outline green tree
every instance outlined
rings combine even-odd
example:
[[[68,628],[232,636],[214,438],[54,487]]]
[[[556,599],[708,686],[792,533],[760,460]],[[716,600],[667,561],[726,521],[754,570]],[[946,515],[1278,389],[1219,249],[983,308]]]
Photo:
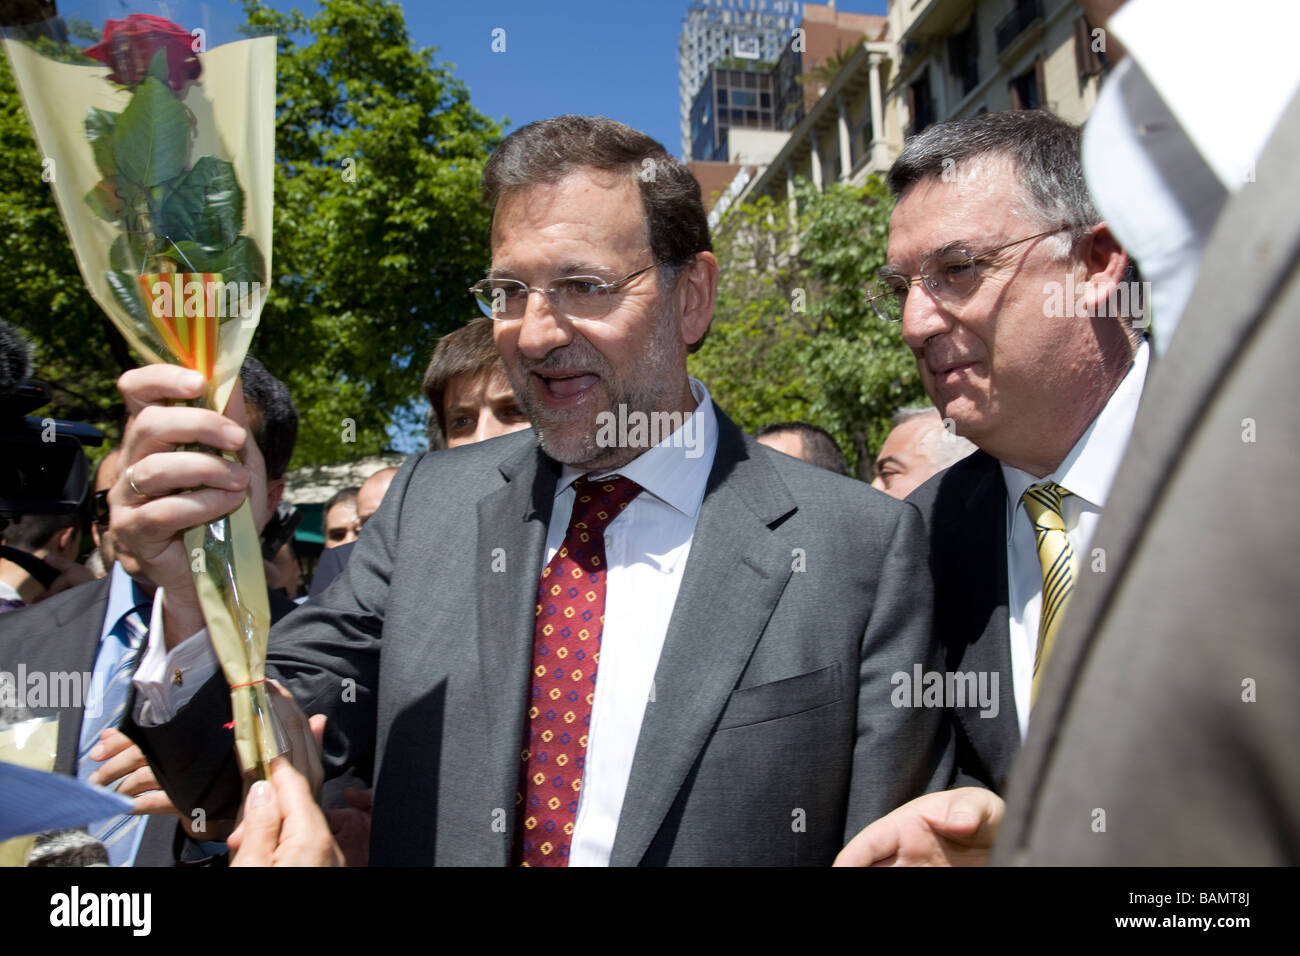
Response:
[[[706,344],[691,360],[692,373],[704,380],[723,407],[747,430],[780,420],[800,420],[819,425],[834,435],[860,474],[888,432],[890,415],[901,405],[924,399],[913,357],[901,340],[898,325],[881,321],[866,303],[866,289],[885,260],[891,199],[883,183],[874,176],[861,186],[834,184],[821,194],[805,181],[796,183],[797,224],[791,225],[787,204],[764,197],[728,212],[713,237],[721,274],[715,317]]]
[[[114,384],[123,369],[137,364],[125,341],[89,295],[83,284],[46,177],[57,174],[38,153],[7,59],[0,55],[0,287],[5,290],[4,308],[0,318],[21,329],[33,346],[34,372],[53,386],[53,402],[40,413],[93,423],[104,429],[114,441],[119,435],[123,407]]]
[[[423,430],[412,410],[425,364],[438,337],[462,325],[474,309],[466,290],[487,268],[488,212],[479,199],[479,179],[488,155],[500,139],[501,128],[470,105],[468,90],[429,50],[412,50],[400,6],[385,0],[324,0],[315,16],[274,11],[254,2],[245,3],[249,27],[278,33],[276,210],[273,256],[274,284],[254,348],[272,371],[285,378],[304,412],[295,463],[327,462],[382,450],[388,445],[387,426],[396,418],[414,433]],[[345,444],[347,421],[355,423],[355,444]]]
[[[278,34],[275,208],[272,270],[274,281],[252,349],[291,388],[302,415],[295,465],[347,459],[387,448],[390,422],[422,435],[423,421],[416,411],[422,370],[438,337],[461,325],[474,311],[466,289],[487,267],[488,212],[478,197],[482,166],[502,135],[499,125],[472,107],[466,86],[428,49],[412,49],[400,6],[385,0],[323,0],[314,16],[281,12],[244,0],[248,32]],[[51,414],[94,422],[118,437],[121,403],[113,381],[137,360],[83,287],[6,61],[0,62],[0,280],[7,293],[5,318],[24,330],[36,346],[35,372],[56,386]]]

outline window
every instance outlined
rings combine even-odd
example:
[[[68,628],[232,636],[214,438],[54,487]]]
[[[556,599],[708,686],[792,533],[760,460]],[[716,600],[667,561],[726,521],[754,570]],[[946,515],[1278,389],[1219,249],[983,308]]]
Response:
[[[1012,79],[1009,84],[1010,108],[1014,110],[1023,109],[1037,109],[1042,107],[1045,101],[1043,81],[1043,65],[1041,55],[1029,70]]]
[[[1093,76],[1101,75],[1108,69],[1109,65],[1105,51],[1105,34],[1099,31],[1094,31],[1086,16],[1078,16],[1074,22],[1074,36],[1076,64],[1079,79],[1081,83]]]
[[[907,98],[908,110],[911,117],[911,125],[907,135],[914,135],[922,131],[935,120],[934,106],[930,91],[930,87],[928,73],[923,72],[920,78],[907,88]]]
[[[968,94],[979,84],[979,66],[978,62],[979,40],[973,15],[965,30],[948,37],[948,60],[949,72],[958,80],[962,97]]]

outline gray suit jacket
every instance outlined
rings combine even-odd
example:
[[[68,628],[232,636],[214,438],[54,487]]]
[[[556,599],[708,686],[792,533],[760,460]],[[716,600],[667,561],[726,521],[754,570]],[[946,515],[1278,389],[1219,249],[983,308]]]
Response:
[[[0,670],[16,675],[20,662],[29,673],[73,672],[87,674],[93,672],[100,646],[100,638],[107,610],[111,578],[107,576],[72,588],[31,606],[0,615]],[[186,861],[203,859],[197,844],[187,843],[176,814],[148,814],[134,866],[171,866],[183,857]],[[61,701],[68,706],[31,708],[34,715],[60,717],[54,772],[75,775],[84,715],[83,701]],[[270,605],[274,621],[297,608],[282,592],[271,592]]]
[[[105,577],[78,586],[26,608],[0,615],[0,671],[17,674],[20,662],[29,672],[90,674],[94,670],[108,601],[110,578]],[[31,708],[34,716],[59,716],[58,741],[54,771],[75,776],[83,721],[83,702],[60,699],[64,707]],[[178,840],[179,822],[173,814],[153,814],[148,817],[135,860],[135,866],[169,866],[174,862],[173,843]]]
[[[920,519],[914,507],[756,444],[719,411],[719,446],[642,726],[613,849],[612,864],[826,864],[860,827],[915,795],[948,784],[953,750],[944,711],[891,705],[891,674],[939,662],[930,638],[931,593]],[[374,767],[371,864],[506,865],[511,849],[537,586],[559,468],[527,432],[411,459],[403,466],[336,583],[273,631],[269,661],[308,713],[328,713],[326,749],[330,770]],[[213,736],[226,692],[216,678],[168,726],[133,730],[180,807],[196,800],[228,810],[239,795],[231,786],[229,737]]]
[[[1256,179],[1225,207],[1207,248],[1197,289],[1164,358],[1153,371],[1094,546],[1105,548],[1107,572],[1083,576],[1047,666],[1026,745],[1014,772],[994,862],[1048,864],[1295,864],[1300,861],[1300,634],[1296,621],[1297,574],[1294,553],[1300,537],[1300,509],[1290,497],[1300,473],[1300,390],[1295,369],[1300,350],[1300,191],[1294,158],[1300,154],[1300,105],[1295,99],[1256,167]]]

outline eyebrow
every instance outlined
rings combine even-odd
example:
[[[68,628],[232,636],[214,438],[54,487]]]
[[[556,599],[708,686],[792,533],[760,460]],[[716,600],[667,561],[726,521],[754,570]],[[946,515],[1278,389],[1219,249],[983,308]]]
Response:
[[[613,270],[608,266],[589,262],[569,261],[560,265],[553,274],[553,278],[563,278],[573,276],[611,274]],[[515,271],[508,268],[498,268],[494,267],[489,269],[488,278],[517,278]]]
[[[958,239],[931,250],[921,256],[919,260],[924,261],[932,257],[956,251],[965,251],[972,247],[973,243],[965,239]],[[907,278],[908,274],[895,264],[887,263],[878,270],[878,275],[882,277],[895,276]]]
[[[884,464],[892,463],[901,467],[903,467],[903,463],[892,455],[882,458],[878,458],[873,465],[873,470],[878,473]]]

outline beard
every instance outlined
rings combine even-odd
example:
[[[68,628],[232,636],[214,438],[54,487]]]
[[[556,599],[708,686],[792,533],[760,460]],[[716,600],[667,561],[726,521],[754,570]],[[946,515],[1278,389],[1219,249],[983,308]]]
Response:
[[[573,341],[538,360],[528,360],[516,353],[514,365],[506,369],[517,399],[527,415],[541,448],[552,458],[564,464],[591,469],[618,467],[638,457],[646,448],[602,445],[596,440],[603,412],[617,416],[621,405],[630,413],[678,410],[686,382],[684,348],[678,336],[671,297],[667,297],[663,306],[654,317],[654,333],[627,368],[615,370],[600,352],[575,330]],[[534,373],[545,375],[548,370],[582,369],[599,377],[592,389],[591,399],[574,408],[554,408],[537,396]]]

